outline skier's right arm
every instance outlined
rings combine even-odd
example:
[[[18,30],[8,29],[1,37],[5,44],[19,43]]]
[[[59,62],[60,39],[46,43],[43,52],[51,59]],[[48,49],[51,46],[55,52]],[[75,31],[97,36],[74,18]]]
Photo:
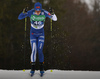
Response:
[[[23,12],[19,14],[18,18],[19,20],[23,19],[27,17],[31,17],[30,16],[33,10],[31,10],[27,11],[27,9],[23,9]]]
[[[25,8],[24,8],[22,13],[19,14],[18,19],[20,20],[26,18],[27,16],[28,7],[27,7]]]
[[[23,12],[19,14],[18,18],[19,20],[23,19],[27,17],[27,13],[23,13]]]

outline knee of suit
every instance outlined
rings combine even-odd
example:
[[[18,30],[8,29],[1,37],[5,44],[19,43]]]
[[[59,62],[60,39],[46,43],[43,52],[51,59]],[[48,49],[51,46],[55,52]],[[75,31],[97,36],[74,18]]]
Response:
[[[33,39],[31,40],[30,41],[31,47],[33,47],[33,43],[37,44],[36,43],[36,41],[37,40]]]
[[[38,51],[41,52],[43,50],[44,42],[39,42],[37,48],[38,46]]]
[[[44,57],[43,52],[39,54],[38,53],[39,58],[39,62],[44,62]]]
[[[39,48],[37,49],[39,54],[44,53],[42,51],[44,50]]]

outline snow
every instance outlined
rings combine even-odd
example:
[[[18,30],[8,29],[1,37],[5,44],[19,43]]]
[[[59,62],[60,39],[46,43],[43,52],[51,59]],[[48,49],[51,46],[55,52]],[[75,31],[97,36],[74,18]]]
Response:
[[[29,74],[30,70],[25,70],[25,72],[24,72],[21,70],[0,70],[0,79],[100,79],[100,72],[98,71],[69,71],[57,70],[53,70],[53,72],[50,72],[50,70],[45,71],[45,75],[42,77],[39,76],[39,71],[35,71],[35,75],[32,77],[31,78]]]

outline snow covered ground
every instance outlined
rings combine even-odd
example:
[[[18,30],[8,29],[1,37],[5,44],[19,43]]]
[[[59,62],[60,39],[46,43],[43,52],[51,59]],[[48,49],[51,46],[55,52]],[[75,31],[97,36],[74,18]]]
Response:
[[[45,75],[42,77],[39,76],[39,71],[36,71],[34,76],[32,77],[31,78],[29,74],[30,70],[26,70],[24,73],[22,70],[16,71],[18,70],[0,70],[0,79],[100,79],[100,72],[98,71],[67,71],[57,70],[53,70],[53,72],[50,72],[50,70],[45,71]]]

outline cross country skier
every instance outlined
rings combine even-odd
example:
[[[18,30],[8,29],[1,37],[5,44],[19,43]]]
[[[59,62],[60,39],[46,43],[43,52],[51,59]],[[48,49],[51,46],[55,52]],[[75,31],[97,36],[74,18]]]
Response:
[[[36,4],[35,2],[34,9],[32,9],[28,11],[27,12],[27,8],[23,9],[23,12],[21,13],[20,14],[18,17],[19,20],[23,19],[27,17],[30,17],[31,24],[30,35],[30,40],[32,52],[31,55],[31,71],[30,72],[32,77],[34,75],[35,69],[36,56],[37,50],[38,52],[39,61],[40,67],[40,72],[42,76],[44,72],[44,66],[43,68],[44,61],[44,57],[43,53],[42,49],[43,51],[44,41],[44,27],[43,29],[45,20],[46,17],[51,18],[52,18],[53,21],[57,21],[57,18],[55,14],[54,13],[53,9],[50,10],[50,13],[47,11],[43,9],[42,8],[42,4],[38,2]]]

